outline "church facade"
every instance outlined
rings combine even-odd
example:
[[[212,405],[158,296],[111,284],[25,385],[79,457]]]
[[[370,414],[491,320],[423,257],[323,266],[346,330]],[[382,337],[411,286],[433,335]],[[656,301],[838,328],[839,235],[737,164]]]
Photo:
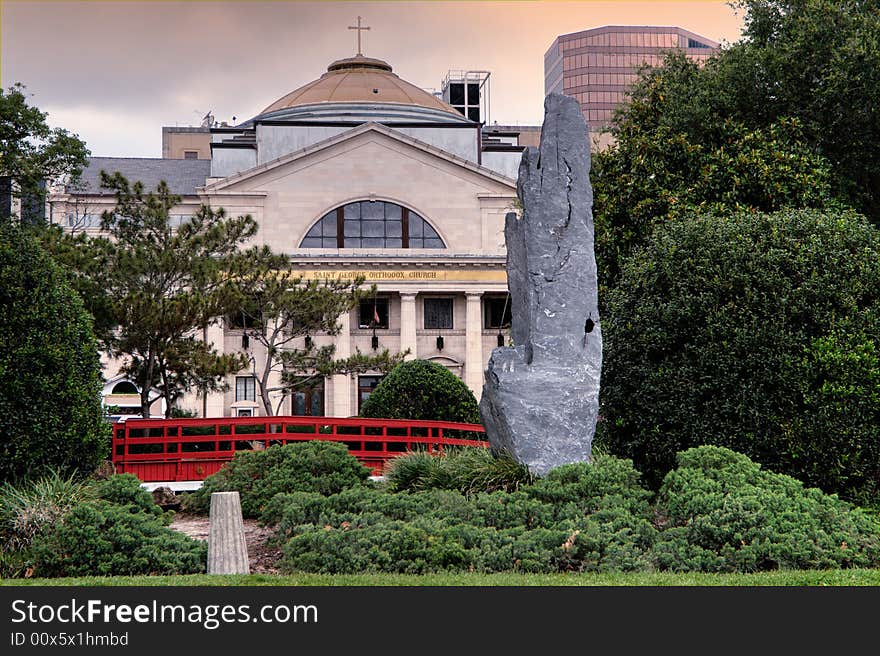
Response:
[[[250,245],[265,245],[288,256],[293,269],[308,279],[345,279],[363,275],[377,295],[339,318],[339,336],[314,335],[315,346],[334,343],[337,357],[387,350],[441,363],[462,379],[479,399],[484,370],[492,349],[508,339],[509,321],[503,228],[505,214],[515,209],[517,169],[522,149],[514,140],[487,140],[480,124],[469,120],[437,97],[397,77],[388,63],[359,55],[332,63],[320,78],[282,97],[241,125],[210,127],[210,159],[92,158],[81,185],[53,198],[53,214],[72,229],[95,231],[101,212],[114,202],[96,186],[100,170],[116,171],[153,189],[162,178],[183,198],[172,219],[182,221],[204,203],[233,215],[250,214],[260,226]],[[352,417],[382,377],[377,371],[360,376],[332,375],[313,389],[273,399],[282,414]],[[205,416],[256,416],[264,414],[252,374],[245,370],[229,378],[228,392],[184,399],[182,407]],[[242,328],[229,318],[210,327],[204,337],[224,352],[246,351],[260,362],[259,346],[243,340]],[[117,363],[105,362],[105,402],[134,413],[131,384],[116,374]]]

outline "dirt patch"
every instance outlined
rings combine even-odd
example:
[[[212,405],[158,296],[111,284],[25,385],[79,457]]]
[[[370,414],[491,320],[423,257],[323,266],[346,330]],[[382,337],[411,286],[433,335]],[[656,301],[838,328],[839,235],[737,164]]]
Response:
[[[281,550],[266,544],[267,540],[275,535],[275,531],[270,528],[260,526],[255,519],[244,519],[243,523],[250,567],[250,573],[255,574],[278,574],[277,565],[281,557]],[[186,514],[180,513],[175,516],[169,527],[195,539],[207,541],[209,534],[209,521],[207,516]]]

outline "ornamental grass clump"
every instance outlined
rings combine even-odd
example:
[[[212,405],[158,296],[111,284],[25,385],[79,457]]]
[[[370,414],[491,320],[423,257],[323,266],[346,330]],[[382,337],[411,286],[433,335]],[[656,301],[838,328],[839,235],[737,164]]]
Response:
[[[432,454],[422,451],[417,451],[395,458],[387,463],[385,473],[386,477],[393,489],[400,491],[404,490],[451,489],[467,494],[500,490],[513,491],[536,480],[526,466],[506,454],[494,455],[488,449],[479,447],[459,447],[447,449],[443,454]]]
[[[0,486],[0,576],[18,576],[25,570],[26,554],[32,544],[44,530],[56,524],[76,505],[94,497],[94,492],[89,486],[72,475],[64,476],[53,470],[40,478],[18,485],[7,482]]]
[[[114,475],[104,480],[79,480],[53,472],[38,479],[16,486],[7,483],[0,488],[0,575],[10,577],[42,577],[196,573],[205,571],[206,544],[167,528],[174,513],[164,511],[153,503],[152,496],[140,486],[140,481],[130,474]]]

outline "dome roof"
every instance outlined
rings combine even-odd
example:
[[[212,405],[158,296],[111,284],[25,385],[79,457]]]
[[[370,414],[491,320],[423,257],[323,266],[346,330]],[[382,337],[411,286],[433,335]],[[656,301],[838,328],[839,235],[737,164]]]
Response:
[[[327,116],[328,104],[358,108],[358,114],[362,114],[368,104],[376,108],[380,114],[388,114],[389,108],[394,113],[413,118],[411,111],[398,112],[405,107],[414,109],[417,114],[429,115],[442,122],[469,122],[456,109],[429,93],[403,80],[393,73],[391,65],[381,60],[360,55],[333,62],[321,77],[289,93],[267,107],[254,119],[285,118],[303,114],[305,109]]]

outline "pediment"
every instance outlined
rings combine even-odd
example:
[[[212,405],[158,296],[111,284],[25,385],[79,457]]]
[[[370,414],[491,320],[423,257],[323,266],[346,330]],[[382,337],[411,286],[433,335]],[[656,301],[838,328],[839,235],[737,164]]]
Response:
[[[417,140],[378,123],[366,123],[341,134],[215,182],[204,188],[204,194],[243,192],[265,190],[279,179],[292,175],[306,168],[327,163],[335,159],[356,160],[355,164],[363,170],[369,170],[368,164],[379,156],[405,158],[445,174],[465,180],[471,184],[491,192],[505,194],[516,193],[516,181],[496,172],[451,154],[433,145]]]

